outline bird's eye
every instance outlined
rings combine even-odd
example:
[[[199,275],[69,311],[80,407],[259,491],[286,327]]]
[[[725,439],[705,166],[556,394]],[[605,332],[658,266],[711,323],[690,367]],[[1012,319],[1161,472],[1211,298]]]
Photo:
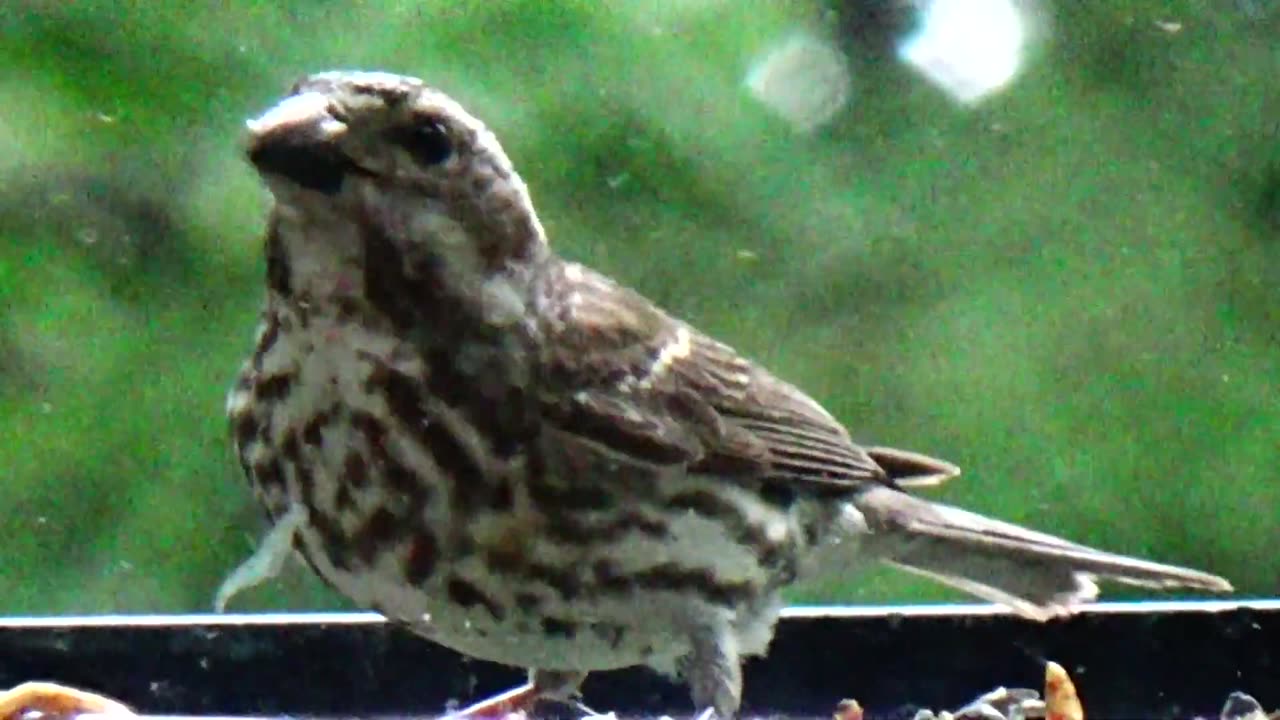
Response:
[[[413,155],[418,162],[426,166],[432,166],[445,162],[453,153],[453,146],[445,127],[441,122],[434,120],[425,120],[410,127],[402,128],[394,134],[398,143]]]

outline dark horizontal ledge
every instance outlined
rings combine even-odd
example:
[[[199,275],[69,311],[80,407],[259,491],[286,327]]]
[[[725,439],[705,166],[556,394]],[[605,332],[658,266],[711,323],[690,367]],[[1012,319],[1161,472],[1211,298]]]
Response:
[[[1073,675],[1089,718],[1215,717],[1230,691],[1247,691],[1269,708],[1280,708],[1280,600],[1235,602],[1101,603],[1071,618],[1041,624],[1025,621],[991,606],[800,607],[787,609],[768,657],[747,663],[745,714],[827,715],[841,697],[856,697],[872,716],[910,717],[916,707],[953,708],[996,686],[1040,688],[1045,660],[1060,662]],[[522,681],[522,670],[468,660],[368,614],[282,614],[166,616],[114,616],[0,619],[0,688],[28,680],[52,680],[104,693],[149,714],[330,716],[437,715],[452,701],[469,702]],[[582,689],[588,706],[625,715],[668,713],[687,717],[692,711],[686,690],[644,669],[595,673]]]

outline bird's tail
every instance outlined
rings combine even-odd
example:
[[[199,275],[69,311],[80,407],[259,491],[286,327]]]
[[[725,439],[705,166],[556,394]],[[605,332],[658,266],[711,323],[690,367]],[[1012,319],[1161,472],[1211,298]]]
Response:
[[[846,509],[846,522],[861,535],[860,550],[880,560],[931,578],[988,601],[1004,604],[1025,617],[1042,620],[1072,612],[1078,604],[1094,600],[1099,592],[1094,578],[1106,578],[1129,584],[1161,588],[1181,587],[1228,593],[1233,587],[1223,578],[1195,570],[1109,553],[946,505],[931,502],[888,487],[874,487],[861,492]]]

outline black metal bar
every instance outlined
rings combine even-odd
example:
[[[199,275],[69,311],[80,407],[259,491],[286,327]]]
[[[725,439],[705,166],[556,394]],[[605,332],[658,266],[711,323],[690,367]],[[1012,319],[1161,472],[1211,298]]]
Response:
[[[1102,604],[1066,620],[1034,624],[981,605],[894,608],[794,608],[783,617],[769,657],[748,662],[745,714],[826,715],[842,697],[856,697],[872,716],[908,717],[916,707],[952,708],[997,685],[1040,688],[1044,660],[1057,660],[1074,676],[1089,718],[1142,718],[1215,716],[1228,692],[1244,689],[1270,708],[1280,707],[1280,602]],[[452,701],[467,702],[523,680],[521,670],[468,660],[364,613],[218,616],[142,616],[0,620],[0,688],[39,678],[102,692],[147,713],[243,715],[437,715]],[[594,674],[583,688],[587,704],[624,715],[668,713],[685,717],[693,711],[684,689],[644,669]]]

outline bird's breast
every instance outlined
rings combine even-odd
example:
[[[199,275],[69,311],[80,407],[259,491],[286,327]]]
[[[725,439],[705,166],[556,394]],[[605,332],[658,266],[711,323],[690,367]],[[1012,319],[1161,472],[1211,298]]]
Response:
[[[627,463],[540,425],[521,392],[520,369],[504,364],[517,355],[482,345],[436,349],[422,339],[400,340],[391,325],[353,309],[311,307],[267,314],[256,348],[227,400],[237,451],[258,497],[276,518],[300,503],[308,513],[295,545],[322,578],[356,604],[415,625],[436,641],[477,657],[526,666],[601,669],[638,664],[666,665],[686,644],[690,625],[708,621],[726,622],[762,640],[746,643],[762,650],[775,614],[777,590],[803,547],[802,534],[790,510],[764,501],[750,488],[674,469]]]

